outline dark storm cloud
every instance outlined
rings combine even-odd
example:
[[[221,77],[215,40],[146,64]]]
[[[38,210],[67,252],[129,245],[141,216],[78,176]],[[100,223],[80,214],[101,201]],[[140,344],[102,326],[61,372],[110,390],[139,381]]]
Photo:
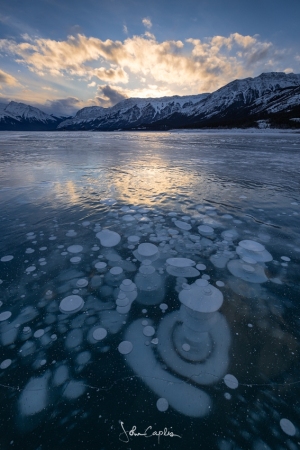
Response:
[[[107,107],[112,106],[127,98],[127,96],[121,92],[119,90],[108,85],[104,85],[106,86],[98,86],[98,88],[97,92],[98,96],[96,98],[98,102],[99,106]]]

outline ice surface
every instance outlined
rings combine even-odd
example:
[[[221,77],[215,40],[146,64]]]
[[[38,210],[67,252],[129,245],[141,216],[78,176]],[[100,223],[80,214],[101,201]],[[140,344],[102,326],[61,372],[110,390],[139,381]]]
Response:
[[[75,431],[81,423],[87,434],[92,432],[91,416],[98,397],[102,417],[109,429],[118,423],[117,410],[109,409],[109,403],[128,407],[139,384],[146,383],[142,392],[143,402],[137,402],[131,425],[140,413],[147,421],[156,410],[156,399],[165,399],[169,406],[166,416],[183,414],[190,418],[212,414],[207,423],[219,422],[215,434],[197,426],[198,421],[189,420],[189,433],[184,425],[174,430],[184,436],[186,447],[222,448],[222,440],[231,448],[271,448],[297,445],[297,406],[288,395],[279,396],[275,381],[297,383],[297,326],[288,319],[297,305],[297,278],[300,248],[297,224],[299,205],[290,205],[296,194],[299,136],[246,134],[236,137],[229,133],[217,134],[200,132],[160,134],[158,146],[154,134],[123,133],[119,148],[117,134],[92,133],[87,139],[83,131],[74,138],[61,134],[62,143],[71,145],[77,173],[69,172],[70,160],[65,153],[50,150],[55,136],[43,134],[47,151],[39,151],[40,141],[32,146],[41,160],[51,156],[50,170],[59,153],[60,174],[52,173],[55,188],[39,186],[40,176],[28,154],[33,137],[12,135],[19,143],[12,142],[9,159],[23,155],[12,166],[8,176],[2,171],[2,180],[9,188],[0,191],[4,214],[1,219],[2,255],[15,255],[11,263],[2,262],[1,311],[13,314],[0,322],[0,342],[2,346],[1,383],[7,402],[7,411],[12,411],[6,432],[7,440],[19,438],[10,434],[16,420],[27,424],[26,417],[39,416],[38,422],[46,433],[38,433],[36,447],[46,445],[54,448],[72,443]],[[30,380],[42,377],[48,370],[50,375],[46,387],[46,407],[39,413],[13,418],[15,395],[19,396]],[[272,283],[251,283],[231,274],[223,262],[229,258],[249,275],[256,273],[257,266]],[[221,312],[196,310],[207,296],[207,307],[214,303],[212,287],[219,287],[224,296]],[[102,230],[113,230],[121,237],[117,246],[106,247],[94,236]],[[84,304],[81,310],[71,307],[73,315],[63,312],[61,302],[72,293],[81,297]],[[150,175],[158,182],[157,173],[163,176],[165,185],[148,182],[147,161],[155,143],[155,168]],[[244,384],[233,391],[221,380],[232,372]],[[296,434],[286,435],[280,422],[284,416],[295,426]],[[116,158],[124,163],[124,172],[109,171],[110,177],[97,175],[115,166]],[[192,292],[189,308],[181,304],[178,294]],[[154,244],[154,251],[148,255],[138,252],[138,245]],[[117,348],[125,340],[132,342],[131,352],[122,354]],[[114,205],[98,202],[102,195],[117,197]],[[212,227],[213,234],[205,237],[197,232],[200,226]],[[135,159],[142,143],[141,154],[145,164],[136,169]],[[83,383],[86,395],[78,395],[73,389],[79,381]],[[105,339],[96,340],[99,327],[108,331]],[[174,219],[191,226],[190,231],[175,226]],[[89,140],[89,162],[81,148]],[[237,245],[244,240],[257,242],[256,247]],[[106,273],[118,278],[118,272],[125,277],[116,282],[107,278]],[[106,448],[114,431],[105,436],[102,445]],[[72,179],[72,196],[63,188]],[[49,426],[58,428],[58,436],[49,434]],[[75,266],[71,264],[70,257],[83,257]],[[67,250],[78,244],[82,247],[78,253]],[[24,179],[29,187],[13,187]],[[239,405],[239,415],[231,408],[237,400]],[[2,152],[2,162],[6,166],[8,152]],[[261,260],[273,253],[275,262]],[[232,410],[230,414],[219,414],[223,407]],[[37,338],[32,335],[42,329],[45,334]],[[132,185],[130,192],[126,191],[125,180]],[[97,268],[97,262],[103,263],[103,274]],[[10,357],[12,362],[4,371],[3,366]],[[241,194],[247,197],[247,203],[239,201]],[[259,391],[259,404],[253,392]],[[132,157],[128,157],[128,138]],[[288,168],[287,157],[294,159]],[[24,219],[27,229],[19,227]],[[281,173],[290,173],[286,181]],[[7,145],[0,135],[1,145]],[[31,273],[27,267],[37,267]],[[87,217],[90,224],[82,224]],[[21,220],[14,217],[16,210]],[[206,145],[209,140],[214,149]]]

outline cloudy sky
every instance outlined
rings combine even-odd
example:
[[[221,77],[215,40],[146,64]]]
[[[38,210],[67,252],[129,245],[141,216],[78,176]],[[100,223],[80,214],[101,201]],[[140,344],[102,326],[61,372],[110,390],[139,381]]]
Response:
[[[139,0],[0,0],[0,102],[5,103],[11,100],[19,101],[40,107],[44,112],[59,114],[72,114],[84,106],[110,106],[127,97],[154,97],[195,94],[213,91],[235,79],[256,76],[263,72],[280,71],[300,73],[300,0],[152,0],[148,2]]]

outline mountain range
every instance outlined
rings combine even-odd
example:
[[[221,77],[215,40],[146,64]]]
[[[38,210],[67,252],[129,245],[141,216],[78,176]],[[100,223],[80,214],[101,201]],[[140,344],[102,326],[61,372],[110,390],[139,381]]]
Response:
[[[262,128],[300,128],[300,74],[274,72],[264,73],[257,77],[233,81],[212,93],[186,96],[177,96],[157,98],[128,98],[108,108],[94,106],[81,109],[73,117],[65,118],[46,114],[37,108],[20,103],[11,102],[7,105],[0,104],[0,130],[87,130],[102,131],[125,130],[165,130],[173,128],[241,128],[253,127]]]

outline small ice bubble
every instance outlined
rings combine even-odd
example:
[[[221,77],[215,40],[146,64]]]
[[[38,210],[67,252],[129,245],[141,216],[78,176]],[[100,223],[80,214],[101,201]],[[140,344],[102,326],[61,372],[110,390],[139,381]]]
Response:
[[[83,248],[81,245],[72,245],[67,248],[67,249],[69,253],[73,253],[74,254],[82,252]]]
[[[147,326],[148,325],[148,321],[147,320],[143,320],[142,323],[143,326]]]
[[[1,259],[1,262],[6,262],[10,261],[15,257],[11,255],[5,255],[7,256],[3,256]]]
[[[206,270],[206,265],[202,264],[197,264],[196,267],[196,269],[201,271]]]
[[[125,355],[130,353],[131,352],[133,348],[133,344],[129,341],[123,341],[119,344],[118,349],[118,350],[120,353]]]
[[[4,321],[10,318],[12,314],[10,311],[4,311],[6,312],[2,312],[0,315],[0,322]]]
[[[224,287],[225,286],[224,282],[218,280],[216,283],[217,286],[220,287]]]
[[[98,272],[102,272],[106,270],[107,266],[108,265],[104,262],[98,262],[95,264],[95,268],[96,268]]]
[[[26,272],[28,273],[32,272],[36,270],[36,267],[34,266],[30,266],[26,268]]]
[[[81,260],[81,258],[77,256],[78,257],[74,257],[70,258],[70,262],[73,264],[76,264],[80,262]]]
[[[31,328],[27,326],[25,327],[24,327],[22,331],[23,331],[23,334],[29,334],[31,332]]]
[[[7,359],[3,361],[2,361],[0,365],[0,368],[4,370],[5,369],[9,367],[11,365],[12,361],[11,359]]]
[[[66,234],[66,236],[70,237],[74,237],[78,234],[73,230],[69,230]]]
[[[249,328],[252,328],[253,326],[250,322],[248,325]]]
[[[88,285],[88,281],[85,279],[84,278],[77,280],[76,284],[78,286],[76,287],[82,288],[87,286]]]
[[[159,306],[162,311],[166,311],[168,309],[168,305],[165,303],[161,303]]]
[[[237,378],[235,377],[231,374],[226,374],[224,378],[224,383],[231,389],[235,389],[237,388],[239,384]]]
[[[115,276],[119,275],[123,273],[123,269],[121,267],[117,266],[113,267],[110,270],[110,274],[115,275]]]
[[[225,394],[224,392],[224,395],[225,399],[230,400],[232,398],[231,394],[226,392]]]
[[[190,350],[190,345],[186,343],[185,342],[182,346],[182,349],[187,352]]]
[[[34,333],[34,337],[37,338],[39,338],[43,336],[45,332],[43,329],[39,329]]]
[[[290,436],[294,436],[296,433],[296,429],[292,422],[289,420],[284,418],[280,420],[280,426],[281,428],[284,432],[285,433]]]
[[[105,328],[99,327],[94,330],[92,335],[93,337],[96,341],[100,341],[104,339],[107,335],[107,330]]]
[[[167,400],[168,399],[163,398],[159,398],[156,403],[157,409],[161,412],[163,412],[167,410],[169,406],[169,404]]]
[[[83,300],[80,296],[76,295],[72,295],[65,297],[60,303],[59,308],[62,313],[66,314],[70,314],[75,313],[82,309],[84,305],[84,301]]]
[[[86,389],[86,388],[82,381],[75,381],[71,380],[68,384],[66,388],[63,392],[63,396],[65,397],[69,400],[74,400],[78,398],[82,395],[83,395]]]
[[[281,258],[283,261],[290,262],[291,261],[289,257],[285,256],[281,256]]]
[[[145,326],[143,330],[143,334],[148,337],[153,336],[155,333],[155,329],[151,326]]]

